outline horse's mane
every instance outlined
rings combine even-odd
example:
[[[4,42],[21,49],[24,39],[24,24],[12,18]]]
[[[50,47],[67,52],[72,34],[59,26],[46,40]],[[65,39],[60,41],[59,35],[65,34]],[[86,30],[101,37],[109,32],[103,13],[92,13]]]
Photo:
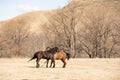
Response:
[[[47,52],[52,53],[54,53],[59,51],[58,47],[54,47],[48,50],[47,51]]]

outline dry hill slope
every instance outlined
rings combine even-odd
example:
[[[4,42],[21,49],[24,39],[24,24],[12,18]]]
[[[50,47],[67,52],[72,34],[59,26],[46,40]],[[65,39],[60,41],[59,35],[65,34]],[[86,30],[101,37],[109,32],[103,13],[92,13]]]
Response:
[[[0,22],[0,26],[2,26],[4,24],[10,24],[11,21],[16,21],[14,22],[20,21],[24,21],[23,22],[27,24],[25,25],[29,25],[32,29],[33,30],[37,32],[36,30],[38,30],[38,27],[41,28],[41,32],[40,30],[41,33],[42,29],[41,26],[44,25],[44,24],[49,22],[49,20],[50,16],[54,14],[57,10],[53,10],[49,11],[40,11],[30,12],[23,14],[19,15],[16,17],[15,18],[4,21],[2,21]],[[94,10],[93,7],[95,8],[97,5],[99,8],[98,4],[100,4],[100,3],[104,5],[104,6],[108,6],[106,7],[111,9],[115,10],[113,9],[118,10],[120,10],[119,5],[120,7],[120,1],[118,0],[91,0],[93,1],[89,0],[72,0],[68,5],[63,8],[64,9],[70,7],[68,8],[72,8],[78,6],[87,6],[92,8],[88,10]],[[58,11],[61,10],[60,8]],[[14,23],[14,24],[15,25],[17,23]]]
[[[119,30],[120,22],[120,0],[72,0],[69,4],[61,9],[52,10],[46,11],[40,11],[30,12],[19,15],[14,18],[5,21],[1,21],[0,24],[0,29],[4,28],[0,32],[0,38],[4,37],[2,39],[7,41],[3,45],[1,44],[0,44],[0,48],[4,50],[0,52],[2,53],[0,56],[6,55],[5,56],[7,55],[3,53],[8,53],[9,56],[11,56],[11,52],[13,52],[13,54],[31,56],[29,55],[38,50],[44,50],[48,46],[57,46],[61,47],[61,50],[66,49],[72,49],[71,53],[75,54],[74,58],[75,57],[77,56],[82,57],[87,57],[92,55],[92,53],[98,54],[96,53],[99,51],[103,53],[99,55],[99,57],[105,55],[104,57],[106,57],[106,51],[108,51],[107,57],[108,56],[115,56],[120,57],[119,53],[120,47],[118,44],[120,40],[119,34],[120,34]],[[86,49],[87,49],[89,53],[85,53]],[[34,34],[29,31],[36,32],[36,33]],[[100,46],[96,47],[94,47],[98,45],[98,41]],[[114,46],[115,48],[110,44],[115,44]],[[107,38],[103,36],[107,35]],[[43,34],[36,34],[37,33],[41,33]],[[15,44],[16,46],[12,46]],[[17,45],[18,49],[16,48]],[[100,31],[99,32],[99,33],[96,32]],[[106,44],[103,43],[107,42],[106,43]],[[3,48],[1,48],[2,45]],[[114,50],[114,51],[111,50],[115,49]],[[30,54],[26,54],[29,53],[31,53]],[[12,49],[10,48],[13,47]]]
[[[48,19],[50,15],[51,15],[53,11],[38,11],[34,12],[30,12],[23,14],[20,15],[15,17],[15,18],[4,21],[1,22],[1,26],[6,24],[10,24],[12,22],[10,21],[15,22],[13,25],[17,24],[17,22],[21,21],[25,23],[27,26],[28,24],[30,28],[34,31],[35,31],[39,28],[37,27],[41,27],[39,26],[49,21],[48,20]]]

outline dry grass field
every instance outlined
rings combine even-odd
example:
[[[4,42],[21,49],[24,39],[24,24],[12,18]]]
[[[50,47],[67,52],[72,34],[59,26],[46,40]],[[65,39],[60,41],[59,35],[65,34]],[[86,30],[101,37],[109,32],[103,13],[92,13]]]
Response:
[[[69,59],[71,60],[67,61],[67,65],[66,68],[62,68],[62,64],[63,65],[61,61],[56,61],[56,68],[45,68],[45,60],[41,60],[41,67],[39,68],[35,68],[35,60],[34,60],[30,62],[26,62],[30,59],[26,58],[25,59],[15,58],[10,59],[6,58],[1,58],[0,61],[0,80],[120,80],[120,59]]]

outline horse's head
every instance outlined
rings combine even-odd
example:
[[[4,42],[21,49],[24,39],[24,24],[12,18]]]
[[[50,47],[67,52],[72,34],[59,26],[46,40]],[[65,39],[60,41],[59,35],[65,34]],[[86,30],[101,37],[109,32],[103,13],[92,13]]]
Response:
[[[48,52],[53,53],[58,52],[59,51],[58,47],[54,47],[49,50],[48,51]]]
[[[65,52],[67,56],[68,61],[69,60],[71,55],[69,54],[71,53]]]

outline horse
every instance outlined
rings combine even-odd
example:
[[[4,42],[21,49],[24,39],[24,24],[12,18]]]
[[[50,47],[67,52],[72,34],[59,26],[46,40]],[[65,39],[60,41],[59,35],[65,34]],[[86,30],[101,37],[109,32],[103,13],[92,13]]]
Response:
[[[52,58],[55,53],[56,52],[58,51],[58,47],[50,48],[49,49],[47,48],[46,51],[39,51],[34,53],[34,56],[29,61],[33,60],[33,59],[36,59],[36,68],[39,68],[40,65],[39,65],[39,62],[41,59],[47,59],[47,64],[46,64],[46,67],[48,67],[48,63],[50,59],[52,59]],[[37,59],[36,59],[37,58]]]
[[[55,66],[55,60],[61,60],[64,64],[63,63],[63,68],[67,67],[66,66],[66,57],[69,61],[70,55],[70,54],[66,52],[57,52],[53,55],[53,59],[52,57],[50,68],[51,67],[53,63],[53,69]]]
[[[52,53],[59,52],[59,48],[57,47],[52,47],[54,48],[47,47],[46,50],[47,51],[50,53]]]

